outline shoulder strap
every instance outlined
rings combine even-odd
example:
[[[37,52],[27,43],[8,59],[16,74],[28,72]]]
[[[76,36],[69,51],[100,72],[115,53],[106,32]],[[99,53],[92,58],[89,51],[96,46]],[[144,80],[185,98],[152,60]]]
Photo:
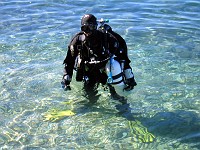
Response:
[[[104,41],[103,45],[104,51],[104,53],[110,55],[109,47],[108,40],[108,36],[109,32],[105,29],[104,25],[102,25],[97,29],[104,34],[103,35],[104,40],[102,41]]]

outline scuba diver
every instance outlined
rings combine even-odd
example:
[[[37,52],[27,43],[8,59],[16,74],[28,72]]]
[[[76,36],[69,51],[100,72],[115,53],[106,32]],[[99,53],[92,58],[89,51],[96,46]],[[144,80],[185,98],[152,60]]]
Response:
[[[136,84],[132,70],[129,64],[130,62],[127,55],[127,47],[125,42],[121,36],[113,32],[110,26],[103,24],[97,29],[98,24],[95,16],[91,14],[85,14],[81,20],[81,31],[74,36],[68,46],[68,51],[63,63],[64,65],[64,73],[61,84],[64,90],[71,90],[70,83],[72,79],[73,71],[75,68],[76,72],[76,81],[83,81],[86,92],[96,89],[99,83],[103,85],[107,84],[108,78],[108,74],[105,70],[105,66],[110,62],[110,69],[111,67],[111,57],[114,61],[116,60],[121,65],[120,70],[120,74],[112,78],[116,79],[120,76],[123,76],[123,80],[126,86],[123,90],[128,91],[133,89]],[[113,84],[108,84],[112,96],[112,93],[116,94],[115,88],[111,85],[118,84],[123,81],[112,83]]]

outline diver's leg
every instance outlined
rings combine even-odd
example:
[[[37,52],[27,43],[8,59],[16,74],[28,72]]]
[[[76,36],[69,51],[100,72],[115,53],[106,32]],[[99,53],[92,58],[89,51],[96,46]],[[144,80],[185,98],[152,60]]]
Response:
[[[84,89],[83,87],[84,92],[84,96],[88,99],[90,103],[96,103],[99,98],[100,95],[98,95],[98,89],[97,91],[98,85],[97,83],[90,82],[88,83],[84,83]]]
[[[112,85],[108,84],[108,87],[110,91],[112,99],[117,100],[123,104],[126,104],[127,103],[127,99],[123,96],[121,96],[116,92],[114,87]]]

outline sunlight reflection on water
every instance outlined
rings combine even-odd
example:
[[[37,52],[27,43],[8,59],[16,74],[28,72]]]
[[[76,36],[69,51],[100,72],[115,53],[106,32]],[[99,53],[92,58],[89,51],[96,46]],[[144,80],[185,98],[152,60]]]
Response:
[[[199,18],[199,1],[162,1],[158,4],[156,0],[128,2],[122,0],[114,1],[87,1],[87,5],[84,1],[37,1],[33,2],[25,1],[11,1],[3,0],[1,4],[0,27],[0,50],[0,126],[0,149],[50,149],[54,148],[63,149],[148,149],[199,149],[200,111],[199,86],[200,82],[199,49],[200,45]],[[126,113],[119,112],[125,108],[110,98],[110,94],[101,87],[98,92],[99,98],[97,104],[91,105],[83,94],[81,83],[72,82],[72,91],[64,92],[61,88],[60,83],[62,76],[62,62],[66,54],[66,47],[72,35],[79,31],[80,18],[85,13],[94,13],[99,18],[110,18],[110,25],[126,39],[129,48],[128,52],[138,85],[132,92],[127,95],[129,105]],[[73,110],[77,115],[63,118],[56,122],[44,121],[43,115],[52,110],[64,111]],[[153,138],[154,142],[147,142]]]

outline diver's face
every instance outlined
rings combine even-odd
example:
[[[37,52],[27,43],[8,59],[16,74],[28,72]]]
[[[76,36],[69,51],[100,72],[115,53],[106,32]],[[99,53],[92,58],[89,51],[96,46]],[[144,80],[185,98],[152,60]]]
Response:
[[[97,29],[97,25],[90,24],[86,24],[87,25],[83,25],[81,28],[82,32],[83,31],[86,36],[92,35],[91,34]]]

